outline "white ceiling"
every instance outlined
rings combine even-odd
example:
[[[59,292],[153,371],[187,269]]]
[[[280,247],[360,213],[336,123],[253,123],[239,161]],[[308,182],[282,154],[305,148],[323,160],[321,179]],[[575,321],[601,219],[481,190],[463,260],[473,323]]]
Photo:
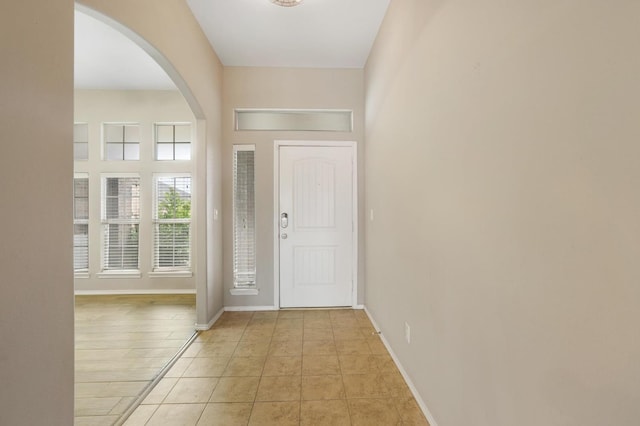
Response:
[[[175,85],[160,66],[141,48],[136,44],[116,30],[96,19],[83,13],[75,11],[75,58],[74,73],[75,87],[81,89],[114,89],[137,90],[176,90]]]
[[[298,67],[337,68],[360,68],[364,66],[390,0],[303,0],[299,6],[287,8],[274,5],[270,0],[186,0],[189,6],[223,64],[229,66]],[[119,32],[96,19],[76,10],[75,29],[75,88],[141,89],[160,90],[176,89],[174,85],[158,64],[139,47]]]
[[[293,7],[282,7],[272,4],[270,0],[186,0],[223,64],[227,66],[308,67],[333,68],[360,68],[364,66],[390,0],[303,0],[300,5]]]

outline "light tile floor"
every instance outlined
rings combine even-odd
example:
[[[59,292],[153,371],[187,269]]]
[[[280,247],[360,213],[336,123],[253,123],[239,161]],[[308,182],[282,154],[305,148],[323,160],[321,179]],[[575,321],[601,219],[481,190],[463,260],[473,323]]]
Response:
[[[146,295],[142,296],[77,296],[75,311],[75,426],[89,425],[94,426],[113,425],[174,356],[195,332],[195,295]]]
[[[226,312],[210,330],[201,333],[126,422],[125,426],[190,425],[279,425],[356,425],[428,425],[409,389],[365,313],[359,310],[285,310],[276,312]]]

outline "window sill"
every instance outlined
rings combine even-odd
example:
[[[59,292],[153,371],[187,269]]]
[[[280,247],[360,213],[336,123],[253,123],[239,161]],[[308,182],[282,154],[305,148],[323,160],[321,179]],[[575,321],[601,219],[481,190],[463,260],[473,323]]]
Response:
[[[142,274],[138,271],[110,271],[106,272],[102,272],[95,275],[101,279],[138,279],[142,277]]]
[[[234,288],[230,290],[230,294],[232,295],[239,296],[252,296],[260,294],[258,289],[240,289]]]
[[[88,279],[90,278],[90,274],[87,272],[78,272],[74,273],[74,278],[79,279]]]
[[[190,271],[155,271],[153,272],[149,272],[148,275],[151,278],[192,278],[194,274]]]

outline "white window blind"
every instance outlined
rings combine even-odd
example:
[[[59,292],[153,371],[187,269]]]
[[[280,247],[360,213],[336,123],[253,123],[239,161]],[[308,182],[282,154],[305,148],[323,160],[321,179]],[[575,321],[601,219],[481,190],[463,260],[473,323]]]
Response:
[[[156,151],[156,160],[191,160],[191,126],[188,124],[155,124]]]
[[[156,175],[154,180],[155,186],[154,212],[153,216],[154,226],[154,248],[153,265],[154,271],[165,271],[186,270],[190,269],[191,261],[191,241],[190,237],[191,217],[191,177],[187,175],[174,175],[170,176]]]
[[[234,288],[256,288],[256,283],[255,199],[255,186],[254,163],[255,145],[234,145],[233,174],[233,244]]]
[[[74,160],[88,160],[88,123],[74,123],[74,134],[73,138],[74,146]]]
[[[89,242],[88,235],[89,204],[88,175],[82,174],[77,174],[74,179],[74,236],[73,240],[74,244],[74,272],[84,272],[88,271]]]
[[[102,255],[102,263],[104,271],[135,270],[139,269],[138,256],[140,209],[140,177],[103,177],[103,194],[102,223],[104,235],[104,243]]]
[[[104,130],[103,128],[105,152],[104,158],[107,160],[140,160],[140,132],[139,125],[135,124],[104,124]]]

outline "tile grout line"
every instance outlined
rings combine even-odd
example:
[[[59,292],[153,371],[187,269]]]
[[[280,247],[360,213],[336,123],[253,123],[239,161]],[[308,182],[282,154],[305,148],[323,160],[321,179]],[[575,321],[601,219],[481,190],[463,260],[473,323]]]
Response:
[[[134,401],[123,413],[113,426],[122,426],[131,415],[141,404],[144,400],[172,367],[173,367],[183,354],[195,340],[198,336],[200,332],[195,331],[185,344],[183,344],[179,351],[171,358],[154,378],[143,390],[139,396]]]

